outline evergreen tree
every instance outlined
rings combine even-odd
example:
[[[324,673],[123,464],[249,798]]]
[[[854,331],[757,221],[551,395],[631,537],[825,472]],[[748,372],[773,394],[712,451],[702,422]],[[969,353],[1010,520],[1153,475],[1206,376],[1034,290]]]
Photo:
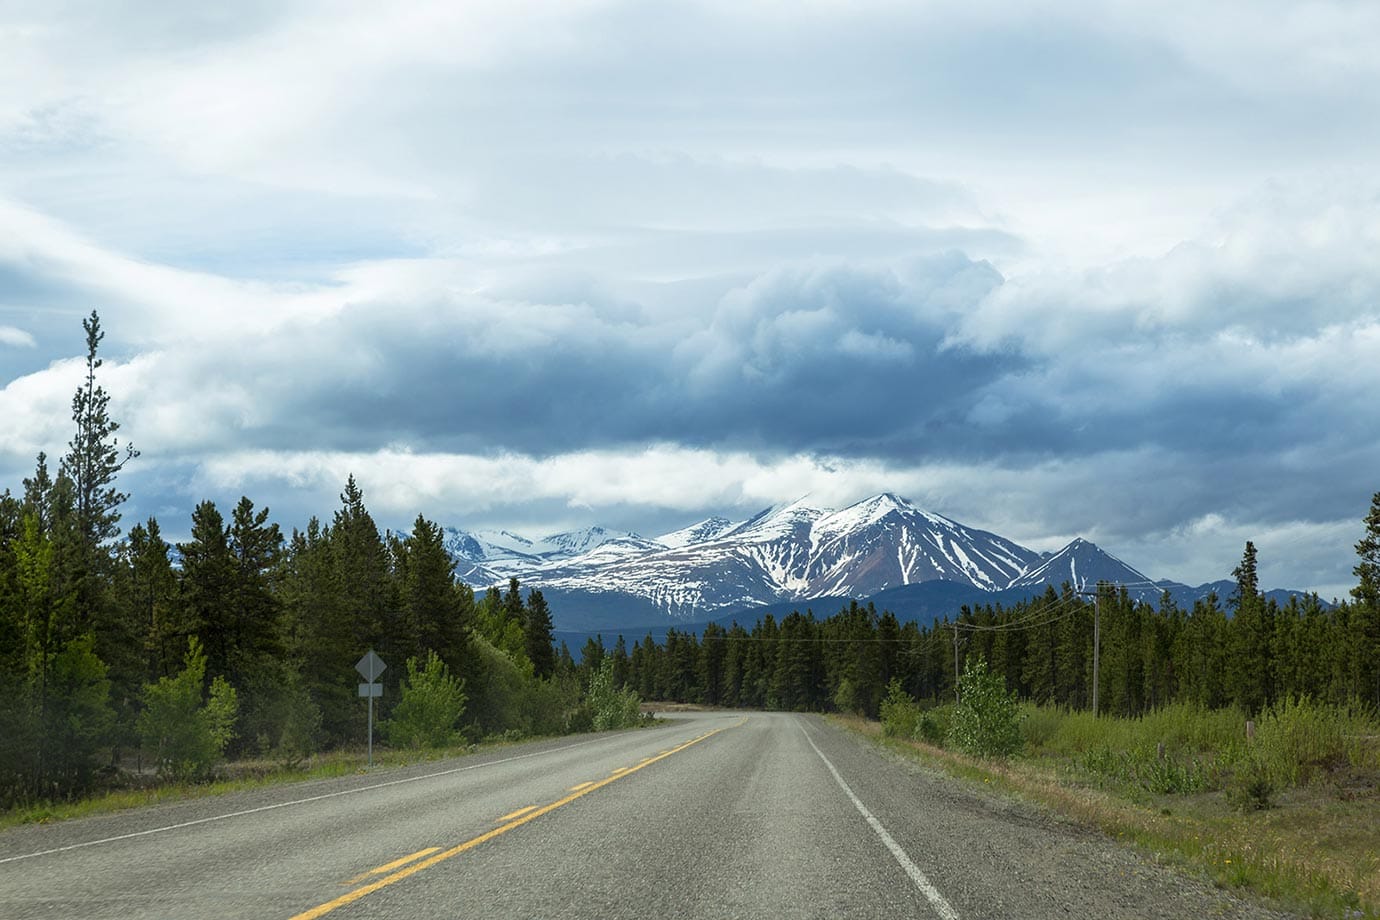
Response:
[[[1354,602],[1355,634],[1349,644],[1355,651],[1358,691],[1374,705],[1380,706],[1380,491],[1373,495],[1370,510],[1364,521],[1366,529],[1362,539],[1354,546],[1359,560],[1353,570],[1358,579],[1358,584],[1351,592]]]
[[[1248,714],[1255,714],[1272,701],[1271,659],[1270,650],[1273,634],[1270,613],[1258,588],[1256,547],[1249,540],[1245,545],[1242,561],[1233,572],[1237,585],[1233,600],[1236,610],[1229,630],[1231,654],[1229,658],[1228,678],[1231,696],[1240,708]]]
[[[358,646],[354,625],[347,619],[341,595],[342,585],[337,576],[330,529],[313,516],[303,531],[294,531],[281,567],[279,582],[285,613],[287,654],[289,658],[301,661],[306,690],[321,710],[323,733],[330,742],[338,742],[352,736],[359,710],[353,682],[353,664],[363,652]]]
[[[409,650],[409,657],[415,656],[422,660],[428,652],[435,652],[453,674],[464,677],[466,631],[473,618],[473,593],[466,587],[456,582],[454,571],[455,563],[444,546],[444,534],[440,526],[418,515],[411,533],[401,544],[401,587],[405,624],[404,632],[414,638],[415,648]]]
[[[108,414],[109,395],[96,382],[96,372],[104,363],[97,356],[100,343],[104,337],[98,314],[94,311],[82,323],[86,336],[87,350],[85,379],[75,392],[72,403],[72,414],[77,430],[69,445],[69,451],[62,461],[62,469],[73,482],[75,489],[75,511],[88,565],[93,562],[103,546],[118,534],[119,506],[129,497],[115,488],[115,478],[127,462],[140,454],[130,443],[122,451],[115,435],[120,426]]]
[[[710,705],[720,705],[727,649],[725,640],[726,630],[721,626],[711,622],[705,625],[700,648],[701,653],[697,683],[700,689],[700,702]]]
[[[395,646],[402,633],[398,623],[397,606],[391,592],[388,554],[379,530],[364,504],[363,494],[354,477],[350,474],[330,530],[330,542],[334,576],[338,586],[339,615],[353,635],[356,657],[371,647],[385,660],[402,661]],[[354,658],[340,663],[344,668],[353,665]]]
[[[199,503],[193,512],[190,541],[177,545],[182,558],[180,589],[185,633],[198,637],[206,662],[207,672],[213,677],[226,677],[232,673],[234,663],[232,659],[236,644],[235,599],[236,562],[229,543],[229,530],[214,502],[206,500]]]
[[[534,589],[529,592],[523,613],[524,620],[525,648],[528,658],[532,663],[535,676],[542,679],[548,678],[554,673],[556,664],[553,640],[553,626],[549,608],[541,592]]]

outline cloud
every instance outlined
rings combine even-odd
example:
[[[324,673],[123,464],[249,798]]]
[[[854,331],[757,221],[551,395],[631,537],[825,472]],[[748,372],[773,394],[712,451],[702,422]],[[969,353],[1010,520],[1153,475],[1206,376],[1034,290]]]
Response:
[[[637,524],[818,494],[834,505],[884,488],[1047,549],[1080,532],[1155,574],[1230,570],[1245,534],[1276,547],[1283,577],[1339,585],[1349,576],[1347,529],[1373,488],[1380,376],[1380,193],[1370,173],[1380,147],[1380,66],[1370,48],[1380,12],[1363,4],[1238,0],[1214,4],[888,2],[777,4],[565,2],[370,5],[296,0],[214,9],[14,7],[0,18],[0,418],[0,486],[19,481],[38,450],[62,451],[81,352],[80,318],[96,307],[106,325],[104,380],[123,430],[145,453],[126,475],[144,508],[177,508],[240,486],[286,514],[323,513],[355,465],[388,513],[487,514],[493,522]]]
[[[35,348],[37,344],[33,336],[24,330],[12,326],[0,325],[0,345],[29,348]]]

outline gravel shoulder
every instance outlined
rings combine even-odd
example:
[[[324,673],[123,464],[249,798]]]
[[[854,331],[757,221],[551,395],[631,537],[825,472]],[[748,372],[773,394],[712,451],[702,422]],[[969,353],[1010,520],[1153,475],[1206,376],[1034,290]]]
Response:
[[[1204,879],[1042,805],[1020,799],[921,762],[829,720],[815,719],[823,737],[830,738],[838,753],[840,770],[857,778],[856,792],[866,801],[878,802],[873,811],[913,855],[932,851],[933,879],[965,916],[1181,918],[1194,917],[1249,918],[1290,918],[1306,916],[1225,890]]]

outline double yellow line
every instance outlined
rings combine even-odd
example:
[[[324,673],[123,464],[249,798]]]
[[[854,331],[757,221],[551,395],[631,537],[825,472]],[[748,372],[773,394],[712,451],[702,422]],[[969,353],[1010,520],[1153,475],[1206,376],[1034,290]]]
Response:
[[[504,817],[512,819],[491,830],[456,846],[411,864],[325,903],[293,916],[290,920],[314,920],[370,894],[463,853],[642,769],[682,751],[724,730],[719,727],[628,768],[618,770],[605,779],[575,787],[574,791],[562,798],[547,805],[525,809]],[[393,862],[356,878],[356,880],[386,871],[428,852],[434,852],[434,847]]]

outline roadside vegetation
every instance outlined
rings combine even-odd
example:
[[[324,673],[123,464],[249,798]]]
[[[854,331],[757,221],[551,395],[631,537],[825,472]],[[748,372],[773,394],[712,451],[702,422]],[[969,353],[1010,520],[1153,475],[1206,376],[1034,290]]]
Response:
[[[1172,704],[1134,718],[1117,718],[1028,703],[1013,709],[981,697],[931,706],[913,700],[893,684],[879,723],[853,718],[847,724],[893,748],[970,780],[1029,798],[1144,847],[1162,858],[1208,875],[1218,884],[1272,897],[1322,917],[1380,917],[1380,721],[1371,707],[1286,698],[1267,707],[1250,723],[1238,709],[1207,710],[1193,704]],[[968,743],[964,709],[976,709],[999,734],[1015,727],[1018,744],[999,754]]]
[[[424,751],[459,751],[469,744],[640,725],[639,697],[628,688],[627,658],[575,662],[567,648],[553,645],[551,612],[540,590],[523,591],[516,578],[479,596],[458,579],[440,526],[419,514],[410,533],[379,532],[355,479],[349,476],[334,512],[286,535],[246,495],[227,516],[210,499],[195,506],[186,542],[170,544],[153,517],[122,531],[118,475],[140,452],[118,439],[119,423],[109,416],[109,395],[99,383],[101,324],[95,312],[82,323],[87,343],[86,374],[73,399],[73,438],[54,470],[43,452],[19,492],[0,491],[0,821],[47,820],[92,806],[82,802],[147,801],[254,771],[255,780],[353,768],[352,748],[364,747],[368,707],[356,692],[355,663],[371,648],[387,663],[376,713],[376,739],[414,758]]]

